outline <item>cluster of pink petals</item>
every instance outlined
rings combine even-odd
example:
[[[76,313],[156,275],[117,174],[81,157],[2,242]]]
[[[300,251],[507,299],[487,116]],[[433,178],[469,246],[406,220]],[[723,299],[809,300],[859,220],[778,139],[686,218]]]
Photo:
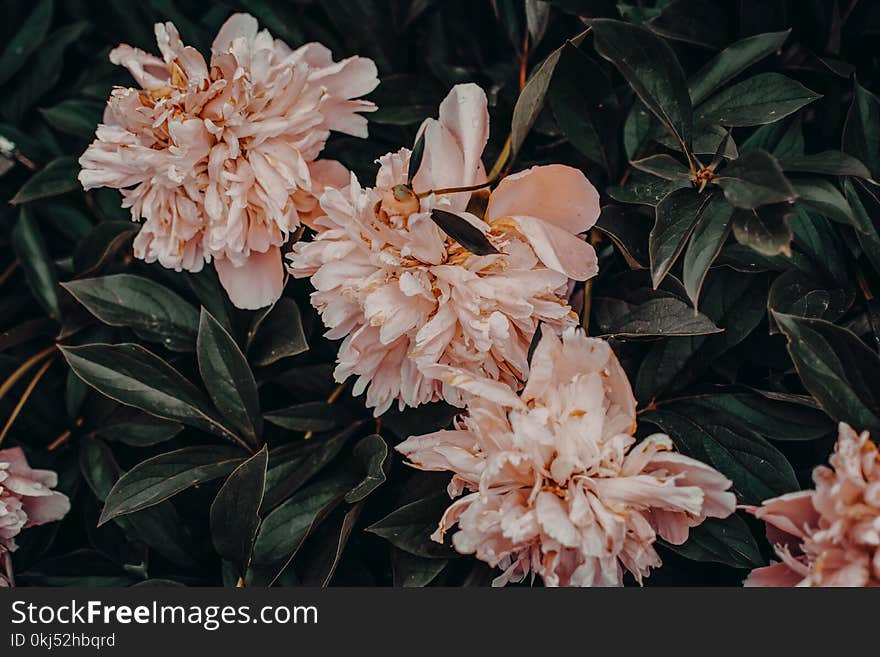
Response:
[[[808,586],[813,587],[853,587],[880,586],[880,449],[871,441],[868,431],[858,434],[848,425],[840,422],[838,439],[829,467],[819,466],[813,471],[814,489],[787,494],[765,501],[761,506],[748,509],[767,524],[767,535],[781,561],[772,565],[754,570],[745,582],[745,586],[764,587]]]
[[[54,472],[45,470],[35,470],[29,467],[24,454],[20,448],[0,450],[0,587],[11,587],[14,582],[11,565],[10,553],[16,549],[15,537],[25,528],[59,520],[64,517],[70,508],[69,499],[64,494],[52,490],[57,484],[57,476]]]
[[[355,395],[367,389],[366,402],[379,416],[396,400],[401,408],[441,399],[462,406],[462,390],[444,382],[433,368],[449,366],[520,389],[528,373],[527,349],[540,322],[555,331],[577,323],[568,302],[570,280],[586,280],[598,272],[595,250],[578,235],[593,226],[599,215],[599,194],[579,170],[561,165],[539,166],[505,178],[490,195],[484,217],[473,213],[472,192],[430,193],[420,199],[395,197],[394,188],[407,182],[409,149],[382,156],[375,188],[362,188],[354,177],[346,189],[328,189],[319,200],[325,215],[313,222],[317,233],[313,242],[295,244],[289,269],[295,277],[310,277],[315,290],[310,301],[321,314],[331,339],[345,338],[340,348],[335,376],[339,382],[356,375]],[[487,180],[481,157],[490,132],[486,96],[475,84],[457,85],[440,106],[439,119],[428,119],[421,128],[425,146],[423,159],[411,185],[416,194],[475,185]],[[482,232],[500,253],[475,256],[445,234],[430,217],[434,209],[452,212]]]
[[[127,67],[141,88],[115,88],[93,142],[80,159],[80,181],[85,189],[107,186],[122,189],[124,207],[130,207],[133,219],[145,222],[134,244],[135,256],[174,269],[196,272],[213,259],[220,279],[236,306],[248,309],[270,305],[282,292],[284,273],[280,248],[293,230],[316,214],[318,197],[326,185],[347,184],[349,174],[339,162],[317,159],[331,130],[366,137],[367,120],[358,113],[377,109],[372,103],[354,99],[372,91],[378,83],[374,62],[357,56],[335,63],[326,47],[313,42],[295,50],[258,28],[255,17],[237,13],[228,19],[213,41],[210,65],[197,50],[183,44],[173,23],[156,24],[155,30],[161,58],[122,44],[110,53],[111,62]]]
[[[662,563],[653,546],[658,536],[676,545],[686,541],[690,529],[708,517],[725,518],[734,511],[736,502],[729,479],[702,463],[673,451],[669,437],[657,433],[637,443],[635,437],[636,403],[626,376],[608,344],[571,327],[560,338],[547,330],[534,352],[530,377],[520,396],[501,383],[450,371],[447,379],[472,393],[467,413],[456,422],[456,428],[410,438],[396,448],[421,470],[454,472],[448,491],[451,497],[459,497],[445,513],[433,538],[442,542],[445,532],[458,525],[451,542],[459,552],[472,555],[504,571],[495,584],[522,579],[529,573],[540,575],[547,586],[621,586],[625,570],[639,581]]]

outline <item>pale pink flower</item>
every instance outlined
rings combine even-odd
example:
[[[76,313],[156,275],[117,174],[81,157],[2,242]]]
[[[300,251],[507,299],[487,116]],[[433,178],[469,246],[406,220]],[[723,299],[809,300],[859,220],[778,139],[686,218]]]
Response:
[[[19,448],[0,450],[0,587],[12,586],[14,582],[10,555],[16,548],[15,537],[25,528],[59,520],[64,517],[70,508],[70,502],[66,495],[52,490],[57,484],[57,476],[54,472],[45,470],[35,470],[29,467],[23,451]]]
[[[829,461],[831,467],[819,466],[812,471],[815,489],[786,494],[766,501],[759,507],[747,507],[755,516],[767,523],[767,534],[781,562],[753,570],[744,586],[767,587],[806,586],[813,587],[851,587],[880,586],[880,451],[871,440],[868,431],[858,434],[848,424],[840,423],[838,440]]]
[[[379,83],[373,61],[355,56],[335,63],[326,47],[313,42],[295,50],[258,28],[257,20],[248,14],[234,14],[224,24],[213,42],[210,65],[197,50],[183,44],[173,23],[156,24],[155,30],[161,58],[122,44],[111,52],[110,61],[127,67],[141,88],[114,88],[93,142],[80,159],[80,180],[85,189],[106,186],[120,189],[134,220],[145,221],[134,243],[135,256],[177,270],[197,271],[213,259],[221,281],[236,307],[256,308],[271,304],[281,293],[284,276],[280,247],[300,224],[314,216],[318,196],[327,185],[348,184],[348,172],[336,161],[317,160],[331,130],[366,138],[367,122],[359,113],[377,109],[371,102],[354,99],[370,92]]]
[[[673,444],[667,435],[654,434],[638,442],[633,436],[636,426],[636,405],[627,377],[606,341],[585,336],[580,329],[569,328],[560,337],[545,332],[534,352],[530,377],[520,396],[503,384],[445,368],[448,383],[466,388],[472,395],[466,413],[457,420],[454,429],[411,437],[396,447],[420,470],[454,472],[447,491],[456,501],[447,509],[433,538],[442,542],[445,533],[458,524],[452,539],[453,547],[503,570],[495,584],[522,579],[530,573],[541,576],[547,586],[622,586],[624,571],[629,571],[638,582],[662,562],[653,546],[658,536],[675,545],[686,541],[690,529],[709,517],[724,518],[734,512],[736,501],[729,480],[709,466],[673,451]]]
[[[539,323],[544,322],[548,331],[560,330],[578,321],[567,302],[570,280],[586,280],[597,273],[596,252],[578,235],[593,226],[599,215],[599,194],[579,170],[559,165],[537,167],[506,177],[490,195],[484,218],[468,211],[472,192],[430,193],[419,199],[400,191],[407,178],[410,150],[403,149],[381,157],[375,188],[363,188],[353,176],[348,189],[329,189],[319,200],[326,216],[315,220],[315,241],[295,244],[289,269],[295,277],[309,277],[316,290],[310,299],[328,328],[327,338],[342,339],[335,376],[338,382],[356,375],[355,395],[367,389],[366,402],[379,416],[396,400],[401,408],[441,399],[460,406],[463,402],[460,390],[427,373],[427,367],[446,364],[520,388],[528,373],[527,349]],[[483,183],[487,179],[480,157],[489,135],[486,95],[475,84],[456,85],[440,106],[439,119],[427,119],[421,129],[425,139],[424,157],[411,185],[416,194]],[[434,208],[455,213],[483,233],[501,253],[476,256],[449,237],[430,218]]]

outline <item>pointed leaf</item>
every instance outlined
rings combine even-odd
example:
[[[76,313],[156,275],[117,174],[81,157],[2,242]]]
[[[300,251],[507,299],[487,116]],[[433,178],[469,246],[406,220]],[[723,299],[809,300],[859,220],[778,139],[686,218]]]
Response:
[[[146,340],[158,342],[172,351],[194,351],[198,325],[198,313],[190,304],[173,291],[162,285],[144,277],[127,274],[116,274],[102,277],[73,280],[62,285],[100,321],[112,326],[126,326],[132,328],[138,336]]]
[[[710,202],[702,214],[689,240],[683,261],[683,284],[695,308],[697,308],[700,292],[707,273],[713,262],[718,255],[729,233],[734,210],[721,196],[716,196]]]
[[[60,318],[60,310],[58,298],[58,283],[56,271],[35,218],[29,208],[22,208],[12,234],[13,247],[24,272],[27,283],[34,297],[52,319]]]
[[[59,195],[80,188],[77,178],[79,171],[79,166],[74,157],[62,157],[49,162],[46,166],[30,177],[9,202],[14,205],[26,203],[36,200]]]
[[[259,396],[256,383],[247,361],[235,341],[208,311],[202,308],[198,331],[197,344],[198,364],[202,379],[215,406],[225,418],[247,438],[252,445],[257,445],[262,431]]]
[[[764,150],[751,150],[729,164],[713,179],[722,189],[729,203],[739,208],[753,209],[763,205],[792,201],[796,198],[796,193],[791,184],[785,177],[776,159]]]
[[[500,253],[497,249],[480,229],[461,217],[451,212],[436,209],[431,212],[431,219],[449,236],[470,252],[480,256]]]
[[[701,194],[691,188],[674,191],[657,206],[655,224],[651,232],[649,240],[650,265],[653,284],[656,288],[674,264],[713,196],[708,193]]]

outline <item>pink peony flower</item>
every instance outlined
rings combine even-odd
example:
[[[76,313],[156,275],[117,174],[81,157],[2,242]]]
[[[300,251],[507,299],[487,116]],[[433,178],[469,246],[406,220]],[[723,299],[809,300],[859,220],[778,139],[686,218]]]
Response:
[[[767,523],[767,535],[781,561],[769,566],[753,570],[745,582],[745,586],[764,587],[808,586],[815,587],[849,587],[880,586],[880,452],[866,431],[859,435],[848,424],[840,423],[838,440],[833,454],[829,459],[831,467],[819,466],[812,471],[815,489],[786,494],[766,501],[759,507],[747,507],[755,516]]]
[[[495,584],[522,579],[529,573],[540,575],[548,586],[622,586],[624,569],[640,581],[662,563],[653,545],[658,535],[675,545],[685,542],[690,529],[710,517],[723,518],[733,513],[736,503],[729,480],[705,464],[674,452],[670,438],[659,433],[635,442],[636,406],[627,377],[606,341],[585,336],[580,329],[569,328],[560,337],[545,332],[534,352],[530,377],[520,397],[504,384],[449,370],[446,380],[473,393],[466,414],[456,421],[455,429],[411,437],[396,447],[417,469],[454,472],[447,492],[456,500],[446,511],[433,538],[442,542],[445,533],[458,524],[451,543],[462,554],[470,554],[504,571]]]
[[[22,530],[29,527],[59,520],[64,517],[70,508],[70,502],[66,495],[52,490],[57,484],[57,475],[51,471],[30,469],[23,452],[20,448],[0,450],[0,587],[12,586],[14,582],[10,554],[17,547],[14,539]]]
[[[367,389],[366,402],[379,416],[396,400],[401,408],[441,399],[461,406],[462,391],[431,374],[428,368],[441,363],[520,388],[528,372],[527,351],[538,324],[543,321],[551,331],[574,325],[577,319],[567,303],[570,279],[584,281],[598,272],[594,249],[577,235],[592,227],[599,215],[599,194],[580,171],[562,165],[539,166],[505,178],[490,195],[484,218],[469,201],[487,200],[470,192],[427,193],[486,182],[481,154],[489,136],[489,121],[486,96],[475,84],[456,85],[440,106],[439,119],[427,119],[420,130],[425,139],[424,157],[411,185],[421,200],[405,188],[410,152],[407,148],[381,157],[375,188],[362,188],[353,175],[348,189],[328,189],[319,201],[326,216],[315,220],[316,239],[294,245],[289,269],[296,278],[309,276],[316,290],[311,299],[328,329],[327,338],[342,339],[335,376],[338,382],[356,375],[355,395]],[[482,233],[500,253],[475,256],[443,232],[430,217],[435,208],[455,213]]]
[[[280,247],[298,225],[314,216],[318,197],[327,185],[348,184],[348,173],[338,161],[317,160],[331,130],[366,138],[367,120],[358,113],[377,109],[371,102],[353,99],[371,92],[379,83],[373,61],[355,56],[335,63],[326,47],[312,42],[294,51],[264,30],[259,32],[255,17],[236,13],[225,22],[213,43],[210,66],[197,50],[183,44],[173,23],[156,24],[155,31],[162,59],[124,44],[111,51],[110,61],[127,67],[141,88],[114,88],[93,142],[81,157],[80,181],[86,190],[104,186],[122,189],[124,207],[130,207],[133,219],[145,222],[134,243],[135,256],[174,269],[196,272],[213,259],[221,281],[236,306],[251,309],[269,305],[280,296],[284,277]]]

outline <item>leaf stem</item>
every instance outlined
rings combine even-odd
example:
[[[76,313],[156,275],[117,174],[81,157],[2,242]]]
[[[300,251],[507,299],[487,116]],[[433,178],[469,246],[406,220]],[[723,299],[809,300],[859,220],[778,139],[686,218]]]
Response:
[[[17,382],[31,369],[41,361],[55,351],[55,346],[53,345],[30,357],[9,376],[0,387],[0,399],[2,399]]]
[[[327,404],[330,405],[334,404],[339,398],[347,386],[347,380],[337,385],[328,397],[326,401]],[[306,440],[310,439],[313,435],[313,431],[310,430],[305,433],[303,439]]]

